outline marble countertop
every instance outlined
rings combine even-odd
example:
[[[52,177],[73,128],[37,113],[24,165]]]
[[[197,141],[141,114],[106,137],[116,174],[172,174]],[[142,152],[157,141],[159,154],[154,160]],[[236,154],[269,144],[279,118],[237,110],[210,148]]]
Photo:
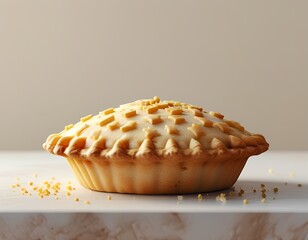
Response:
[[[31,212],[62,212],[76,213],[82,212],[105,213],[144,213],[151,212],[166,213],[170,212],[179,213],[229,213],[233,212],[242,213],[260,212],[275,213],[308,213],[308,151],[270,151],[259,156],[251,157],[248,161],[239,179],[235,185],[235,191],[228,189],[223,191],[208,193],[202,193],[203,200],[198,199],[198,194],[180,195],[139,195],[96,192],[86,189],[77,183],[65,159],[41,151],[35,152],[9,152],[1,151],[0,156],[0,212]],[[42,184],[45,180],[63,183],[57,196],[51,195],[41,199],[31,187]],[[265,185],[266,193],[266,202],[262,203],[261,183]],[[70,191],[71,195],[66,197],[67,191],[65,187],[69,181],[75,190]],[[226,193],[226,201],[222,201],[216,198],[221,193]],[[26,187],[28,194],[22,195],[21,188]],[[240,189],[244,190],[243,195],[239,196]],[[244,198],[248,200],[248,204],[243,203]],[[17,183],[20,187],[12,188]],[[29,186],[29,182],[33,182],[33,186]],[[273,191],[276,187],[278,192]],[[76,197],[80,201],[75,201]]]

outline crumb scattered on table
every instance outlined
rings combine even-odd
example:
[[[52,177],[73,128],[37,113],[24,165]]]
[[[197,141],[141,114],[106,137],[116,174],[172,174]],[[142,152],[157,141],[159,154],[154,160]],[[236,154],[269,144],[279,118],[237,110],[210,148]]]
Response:
[[[216,201],[220,201],[224,203],[227,201],[225,193],[221,193],[216,197]]]
[[[179,195],[178,197],[177,195],[177,200],[180,201],[184,200],[183,199],[183,196]]]

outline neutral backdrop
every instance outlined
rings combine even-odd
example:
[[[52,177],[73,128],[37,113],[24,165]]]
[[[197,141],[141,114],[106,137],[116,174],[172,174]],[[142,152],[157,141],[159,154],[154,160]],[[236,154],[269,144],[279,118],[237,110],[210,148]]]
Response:
[[[149,1],[125,0],[121,1],[37,0],[18,1],[12,0],[0,0],[0,133],[0,150],[39,150],[48,135],[62,130],[65,125],[77,122],[81,116],[97,113],[105,108],[142,98],[150,98],[156,95],[163,99],[172,99],[204,106],[206,110],[223,112],[227,118],[239,121],[250,131],[264,134],[271,145],[271,149],[292,150],[308,150],[308,1],[259,0],[255,1],[205,1],[157,0]]]

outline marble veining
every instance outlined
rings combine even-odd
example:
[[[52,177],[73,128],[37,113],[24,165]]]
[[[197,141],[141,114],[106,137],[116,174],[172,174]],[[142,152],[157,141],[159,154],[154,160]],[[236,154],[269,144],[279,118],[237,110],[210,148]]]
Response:
[[[172,240],[185,239],[213,239],[232,240],[261,239],[308,240],[308,214],[285,214],[251,213],[242,214],[238,213],[218,214],[169,213],[119,214],[89,213],[66,213],[10,214],[0,214],[0,240],[26,239],[41,240],[66,240],[73,239],[80,240],[87,239],[128,240],[132,239],[141,240],[153,239],[158,240],[168,239]],[[213,228],[213,223],[216,228]]]

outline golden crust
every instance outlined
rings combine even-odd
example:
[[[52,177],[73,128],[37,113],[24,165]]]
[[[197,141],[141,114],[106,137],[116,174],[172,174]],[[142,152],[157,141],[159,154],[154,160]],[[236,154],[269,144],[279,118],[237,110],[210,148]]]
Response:
[[[138,162],[136,159],[119,156],[115,156],[105,161],[99,158],[88,160],[84,158],[76,157],[66,157],[76,177],[80,184],[90,189],[98,191],[126,193],[145,194],[172,194],[216,191],[228,188],[234,184],[241,172],[248,158],[245,152],[239,149],[232,149],[231,152],[227,151],[216,152],[211,154],[211,159],[216,161],[206,161],[207,157],[202,154],[191,155],[184,158],[179,158],[183,155],[170,154],[163,159],[149,154],[147,157],[144,152],[140,157],[137,155]],[[151,144],[151,142],[145,140],[144,145]]]
[[[224,119],[224,115],[216,112],[206,112],[200,107],[173,101],[161,101],[156,97],[153,99],[141,100],[122,105],[118,108],[109,108],[94,116],[90,115],[81,118],[80,122],[66,126],[62,132],[50,135],[42,146],[50,153],[66,157],[75,173],[81,184],[94,190],[105,191],[158,194],[159,193],[179,193],[199,191],[209,191],[231,186],[236,180],[248,158],[253,155],[257,155],[267,150],[269,145],[261,134],[252,134],[237,122]],[[236,170],[229,169],[233,177],[221,184],[206,184],[190,188],[183,185],[176,187],[170,187],[161,186],[161,190],[155,190],[153,185],[136,190],[136,185],[122,189],[120,182],[117,187],[108,186],[102,187],[101,177],[96,175],[101,171],[105,178],[115,179],[102,166],[114,166],[114,174],[124,174],[123,169],[130,171],[132,165],[139,169],[146,168],[152,181],[158,175],[162,164],[170,171],[170,175],[160,180],[169,182],[169,178],[174,177],[183,169],[190,167],[195,170],[209,164],[218,164],[217,169],[227,161],[236,162],[243,167]],[[214,181],[207,176],[204,176],[205,181]],[[118,168],[119,164],[127,167]],[[127,186],[127,181],[121,184]],[[196,174],[190,173],[191,177]],[[179,168],[171,166],[181,166]]]

